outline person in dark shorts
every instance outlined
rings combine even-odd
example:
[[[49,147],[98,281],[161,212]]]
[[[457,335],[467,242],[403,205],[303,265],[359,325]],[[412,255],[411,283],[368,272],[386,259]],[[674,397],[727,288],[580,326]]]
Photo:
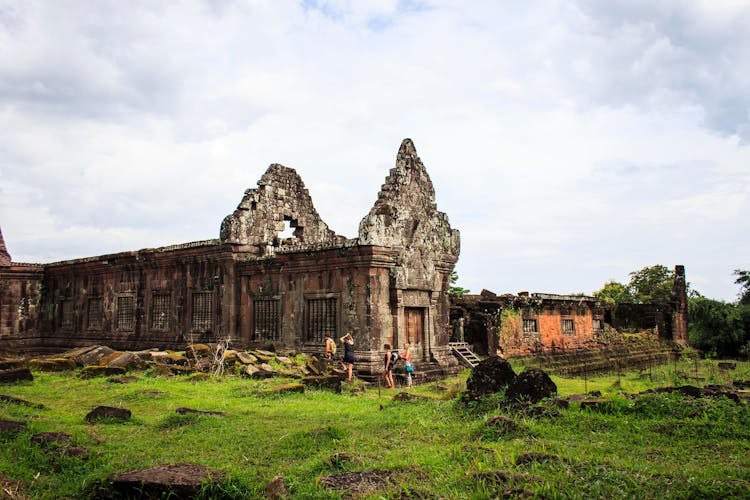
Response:
[[[397,361],[400,359],[399,353],[396,351],[391,351],[391,344],[384,344],[384,348],[386,352],[384,359],[384,369],[383,376],[385,380],[387,388],[394,388],[395,386],[393,375],[393,370]]]
[[[352,381],[352,373],[353,365],[355,361],[354,348],[354,341],[351,333],[348,333],[340,339],[343,344],[344,348],[344,356],[342,361],[342,365],[344,369],[348,371],[347,381]]]

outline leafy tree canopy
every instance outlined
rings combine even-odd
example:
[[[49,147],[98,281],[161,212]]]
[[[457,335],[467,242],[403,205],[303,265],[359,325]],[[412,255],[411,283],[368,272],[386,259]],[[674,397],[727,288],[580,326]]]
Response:
[[[469,290],[456,285],[458,278],[457,272],[453,271],[450,277],[450,281],[449,294],[453,296],[460,297],[471,292]]]
[[[721,356],[733,356],[739,353],[742,347],[750,341],[750,306],[733,304],[702,297],[689,298],[689,338],[692,345],[705,351],[712,351]]]
[[[627,286],[614,280],[611,280],[605,284],[603,288],[593,293],[593,296],[610,304],[633,302],[633,298]]]
[[[629,273],[630,281],[628,285],[628,290],[636,302],[646,303],[647,302],[666,302],[670,301],[674,278],[674,272],[663,265],[655,265]]]
[[[735,283],[741,286],[741,289],[739,293],[739,300],[740,304],[746,304],[750,305],[750,271],[746,270],[735,269],[733,274],[737,276]]]

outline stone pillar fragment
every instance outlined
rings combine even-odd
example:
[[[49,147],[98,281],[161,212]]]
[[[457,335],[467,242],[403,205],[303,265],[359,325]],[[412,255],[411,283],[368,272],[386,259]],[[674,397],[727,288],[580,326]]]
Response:
[[[672,326],[673,340],[678,343],[684,344],[688,344],[688,311],[687,286],[685,276],[685,269],[683,265],[675,265],[674,278],[671,300],[674,311],[672,320],[673,322]]]

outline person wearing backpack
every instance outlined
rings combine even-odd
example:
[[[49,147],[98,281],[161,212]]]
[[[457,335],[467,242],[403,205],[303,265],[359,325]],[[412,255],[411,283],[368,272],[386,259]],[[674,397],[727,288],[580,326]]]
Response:
[[[394,388],[395,386],[393,375],[393,370],[400,357],[399,353],[395,350],[391,350],[391,344],[384,344],[384,348],[386,352],[384,359],[384,369],[383,376],[385,380],[387,388]]]

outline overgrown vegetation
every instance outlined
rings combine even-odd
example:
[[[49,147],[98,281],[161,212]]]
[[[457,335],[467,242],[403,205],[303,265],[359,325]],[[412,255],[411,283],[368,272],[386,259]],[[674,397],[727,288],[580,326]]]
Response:
[[[459,404],[457,394],[467,375],[410,389],[420,399],[392,400],[400,389],[348,391],[338,394],[321,390],[263,396],[268,388],[291,382],[283,378],[258,381],[230,376],[199,381],[142,374],[131,384],[113,384],[104,379],[81,380],[68,374],[35,373],[35,381],[0,387],[0,393],[43,404],[45,409],[0,402],[0,418],[26,422],[30,429],[15,435],[0,435],[0,479],[20,498],[107,498],[107,477],[114,472],[167,463],[193,463],[211,466],[227,473],[226,479],[205,489],[205,498],[260,498],[268,481],[282,475],[292,498],[339,498],[343,493],[324,488],[319,478],[336,473],[384,470],[397,479],[366,495],[373,498],[491,498],[529,494],[553,498],[672,498],[743,497],[750,491],[750,406],[723,398],[689,398],[674,394],[651,394],[635,398],[624,395],[663,385],[727,383],[734,379],[750,380],[750,363],[740,363],[733,372],[718,369],[717,360],[686,359],[651,369],[582,380],[553,377],[562,396],[598,390],[613,401],[598,411],[582,410],[576,402],[552,416],[531,417],[503,408],[497,395],[470,406]],[[51,452],[30,442],[30,435],[41,432],[63,432],[72,435],[72,444],[88,449],[88,459]],[[128,407],[134,415],[128,423],[85,423],[84,415],[97,405]],[[506,415],[519,424],[511,433],[488,429],[484,422],[493,415]],[[556,458],[516,465],[517,459],[527,453],[548,454]],[[181,406],[223,413],[227,415],[174,414]]]
[[[750,271],[734,269],[735,283],[740,286],[737,301],[732,303],[703,297],[697,290],[691,290],[687,283],[688,293],[689,337],[691,345],[704,351],[711,357],[721,356],[750,358]],[[630,282],[626,285],[613,280],[605,284],[602,289],[594,292],[594,296],[605,302],[612,304],[629,303],[670,302],[674,275],[673,271],[662,265],[654,265],[629,273]]]

